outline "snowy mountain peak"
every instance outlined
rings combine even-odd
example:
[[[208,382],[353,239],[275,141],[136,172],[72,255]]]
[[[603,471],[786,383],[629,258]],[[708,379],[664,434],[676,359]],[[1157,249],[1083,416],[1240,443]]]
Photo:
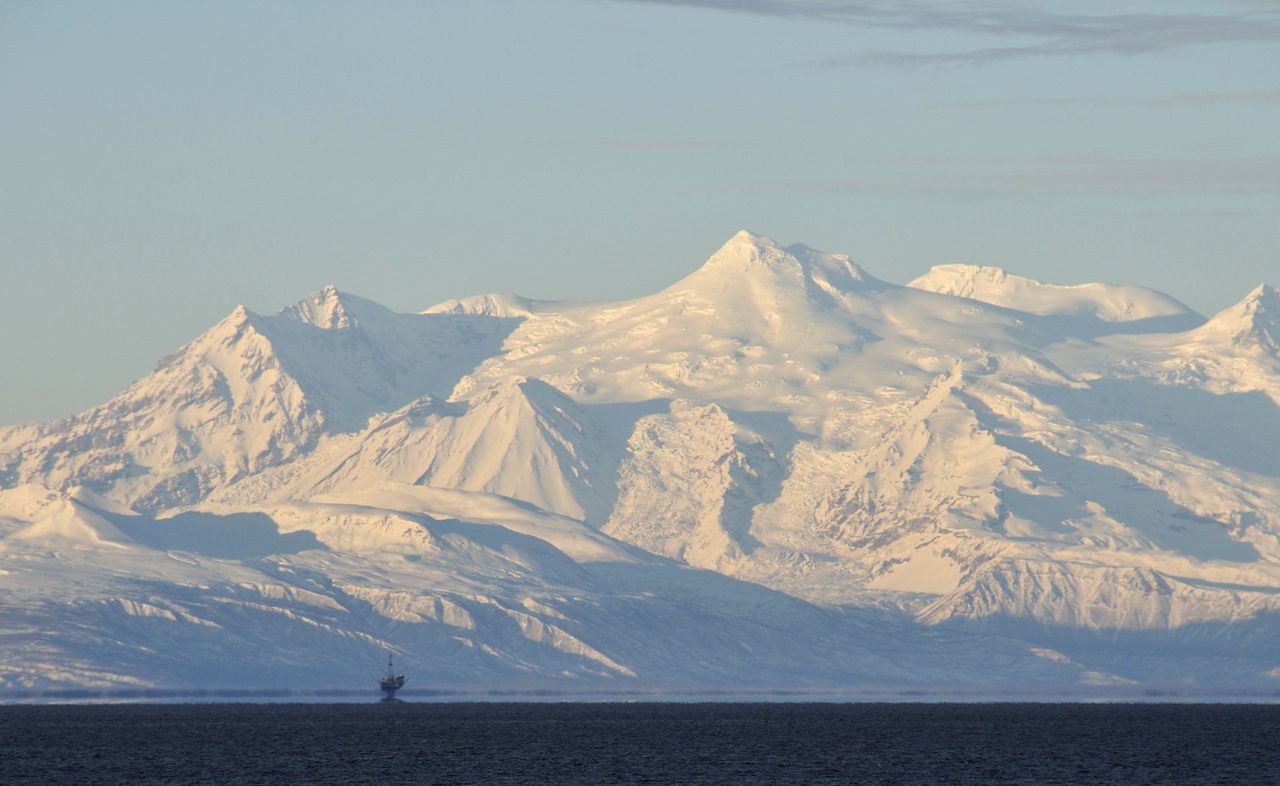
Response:
[[[592,508],[593,489],[604,486],[604,479],[595,479],[597,435],[586,414],[566,395],[542,381],[514,375],[495,382],[464,403],[422,399],[383,419],[359,441],[336,443],[334,452],[321,452],[301,473],[290,473],[285,495],[302,499],[332,492],[363,488],[380,481],[502,495],[554,513],[582,520]]]
[[[884,285],[852,262],[847,255],[821,252],[802,245],[782,246],[773,240],[744,230],[735,234],[697,270],[666,290],[663,295],[685,299],[689,296],[740,311],[744,308],[766,314],[785,312],[802,301],[825,309],[847,296]]]
[[[710,258],[699,272],[748,272],[752,270],[769,269],[809,273],[820,272],[860,282],[875,281],[872,277],[851,261],[847,255],[822,252],[801,244],[795,244],[784,247],[772,239],[746,230],[741,230],[734,235],[718,250]]]
[[[271,321],[286,321],[327,330],[346,330],[356,328],[377,333],[393,330],[389,324],[411,315],[398,315],[379,303],[339,290],[334,285],[329,284],[291,306],[281,309]]]
[[[530,300],[513,294],[503,293],[494,293],[463,298],[450,299],[423,310],[421,314],[444,314],[506,318],[524,318],[530,316],[534,310],[547,302]]]
[[[247,333],[255,330],[254,324],[256,319],[260,319],[259,315],[249,310],[243,305],[237,305],[229,314],[215,324],[202,335],[176,352],[162,359],[159,364],[161,367],[175,360],[190,349],[211,344],[221,344],[228,345],[237,341]]]
[[[118,548],[129,539],[100,515],[69,494],[52,490],[40,484],[23,484],[12,489],[0,490],[0,515],[28,523],[11,534],[8,542],[35,541],[62,547],[84,547],[107,546]]]
[[[989,286],[1004,286],[1009,282],[1010,274],[1000,267],[965,264],[945,264],[932,267],[926,274],[911,282],[909,286],[916,288],[964,297],[972,297],[973,293]],[[1042,286],[1040,282],[1020,277],[1014,275],[1014,279],[1027,285]]]
[[[699,277],[709,279],[750,273],[756,271],[784,266],[793,259],[776,242],[766,237],[757,235],[745,230],[736,233],[727,241],[697,270],[689,278]]]
[[[324,329],[347,329],[359,324],[359,320],[351,313],[351,307],[356,298],[341,292],[331,283],[294,305],[281,310],[281,316]]]
[[[1258,310],[1265,310],[1273,314],[1280,312],[1280,290],[1270,284],[1262,283],[1253,290],[1245,297],[1243,302],[1247,303]]]
[[[933,267],[924,275],[910,282],[907,287],[976,300],[1043,316],[1085,316],[1108,322],[1129,322],[1147,319],[1168,317],[1198,319],[1197,315],[1185,305],[1164,293],[1142,287],[1097,283],[1073,285],[1055,285],[1012,274],[998,267],[963,264],[947,264]]]
[[[724,255],[744,254],[755,255],[762,255],[772,252],[777,252],[781,250],[777,242],[766,236],[754,233],[743,228],[732,235],[712,257],[713,260]]]
[[[1196,338],[1203,341],[1225,341],[1233,345],[1248,348],[1259,347],[1274,352],[1280,351],[1280,291],[1273,286],[1264,283],[1255,288],[1238,303],[1218,313],[1196,332]]]

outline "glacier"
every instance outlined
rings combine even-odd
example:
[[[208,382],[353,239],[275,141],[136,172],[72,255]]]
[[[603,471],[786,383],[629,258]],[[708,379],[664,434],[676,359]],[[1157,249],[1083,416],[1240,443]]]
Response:
[[[1047,284],[978,265],[940,265],[904,286],[880,280],[847,257],[740,231],[694,272],[658,293],[622,302],[542,302],[504,293],[458,298],[405,315],[329,286],[272,316],[239,308],[107,402],[64,420],[0,428],[0,690],[363,686],[390,650],[419,687],[531,690],[813,690],[1142,686],[1280,689],[1280,292],[1266,283],[1207,320],[1169,295],[1139,286]]]

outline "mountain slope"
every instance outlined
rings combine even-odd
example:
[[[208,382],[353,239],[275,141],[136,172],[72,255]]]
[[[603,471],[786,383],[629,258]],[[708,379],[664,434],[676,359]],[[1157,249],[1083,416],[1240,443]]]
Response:
[[[0,687],[311,687],[329,684],[370,685],[366,666],[386,649],[394,650],[411,674],[440,688],[658,686],[798,687],[872,681],[921,684],[937,683],[957,668],[945,656],[950,637],[918,637],[915,655],[905,663],[892,661],[867,624],[792,598],[637,552],[624,561],[575,561],[545,541],[501,526],[435,518],[395,509],[333,503],[294,503],[258,511],[186,513],[163,519],[100,512],[129,535],[126,544],[65,554],[57,537],[0,541],[0,564],[25,570],[0,572]],[[992,640],[964,659],[980,682],[980,660],[997,651],[1027,679],[1073,678],[1081,669],[1048,663],[1007,643]],[[74,588],[57,579],[69,568],[82,577]],[[55,492],[53,506],[68,501]]]
[[[306,454],[323,434],[362,428],[368,417],[429,392],[447,390],[455,379],[497,348],[514,320],[396,315],[379,305],[327,288],[273,317],[262,317],[239,307],[207,332],[162,361],[156,371],[133,384],[110,401],[83,414],[41,426],[0,431],[0,478],[7,485],[33,481],[60,488],[83,484],[144,511],[197,502],[218,487]]]

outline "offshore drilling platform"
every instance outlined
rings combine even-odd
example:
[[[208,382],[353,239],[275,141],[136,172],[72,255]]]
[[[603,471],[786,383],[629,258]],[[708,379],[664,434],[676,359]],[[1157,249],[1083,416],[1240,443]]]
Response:
[[[403,673],[397,673],[394,668],[392,653],[388,653],[387,671],[383,676],[379,678],[379,685],[382,692],[381,702],[396,702],[395,694],[398,689],[402,688],[405,682],[405,677]]]

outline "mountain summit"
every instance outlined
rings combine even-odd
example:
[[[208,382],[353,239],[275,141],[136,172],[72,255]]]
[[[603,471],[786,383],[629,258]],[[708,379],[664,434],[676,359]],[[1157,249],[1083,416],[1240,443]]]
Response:
[[[338,291],[334,285],[329,284],[319,291],[283,310],[280,315],[323,329],[347,329],[359,324],[350,312],[349,303],[358,300]],[[358,301],[366,309],[372,307],[383,311],[387,310],[369,301]]]
[[[836,297],[879,283],[843,254],[828,254],[798,244],[783,248],[771,239],[743,230],[735,234],[696,271],[666,290],[665,294],[696,293],[715,300],[727,296],[731,304],[756,302],[756,306],[774,304],[784,292],[802,292],[812,297]]]
[[[1170,296],[1147,288],[1099,283],[1091,283],[1067,286],[1048,284],[1011,274],[997,267],[956,264],[936,266],[907,285],[914,288],[986,302],[1044,316],[1055,315],[1089,316],[1104,322],[1127,322],[1164,317],[1182,317],[1196,320],[1198,315],[1186,306]]]
[[[1280,291],[1268,284],[1261,284],[1238,303],[1218,313],[1197,332],[1202,338],[1227,342],[1235,346],[1260,349],[1265,352],[1280,353]]]

